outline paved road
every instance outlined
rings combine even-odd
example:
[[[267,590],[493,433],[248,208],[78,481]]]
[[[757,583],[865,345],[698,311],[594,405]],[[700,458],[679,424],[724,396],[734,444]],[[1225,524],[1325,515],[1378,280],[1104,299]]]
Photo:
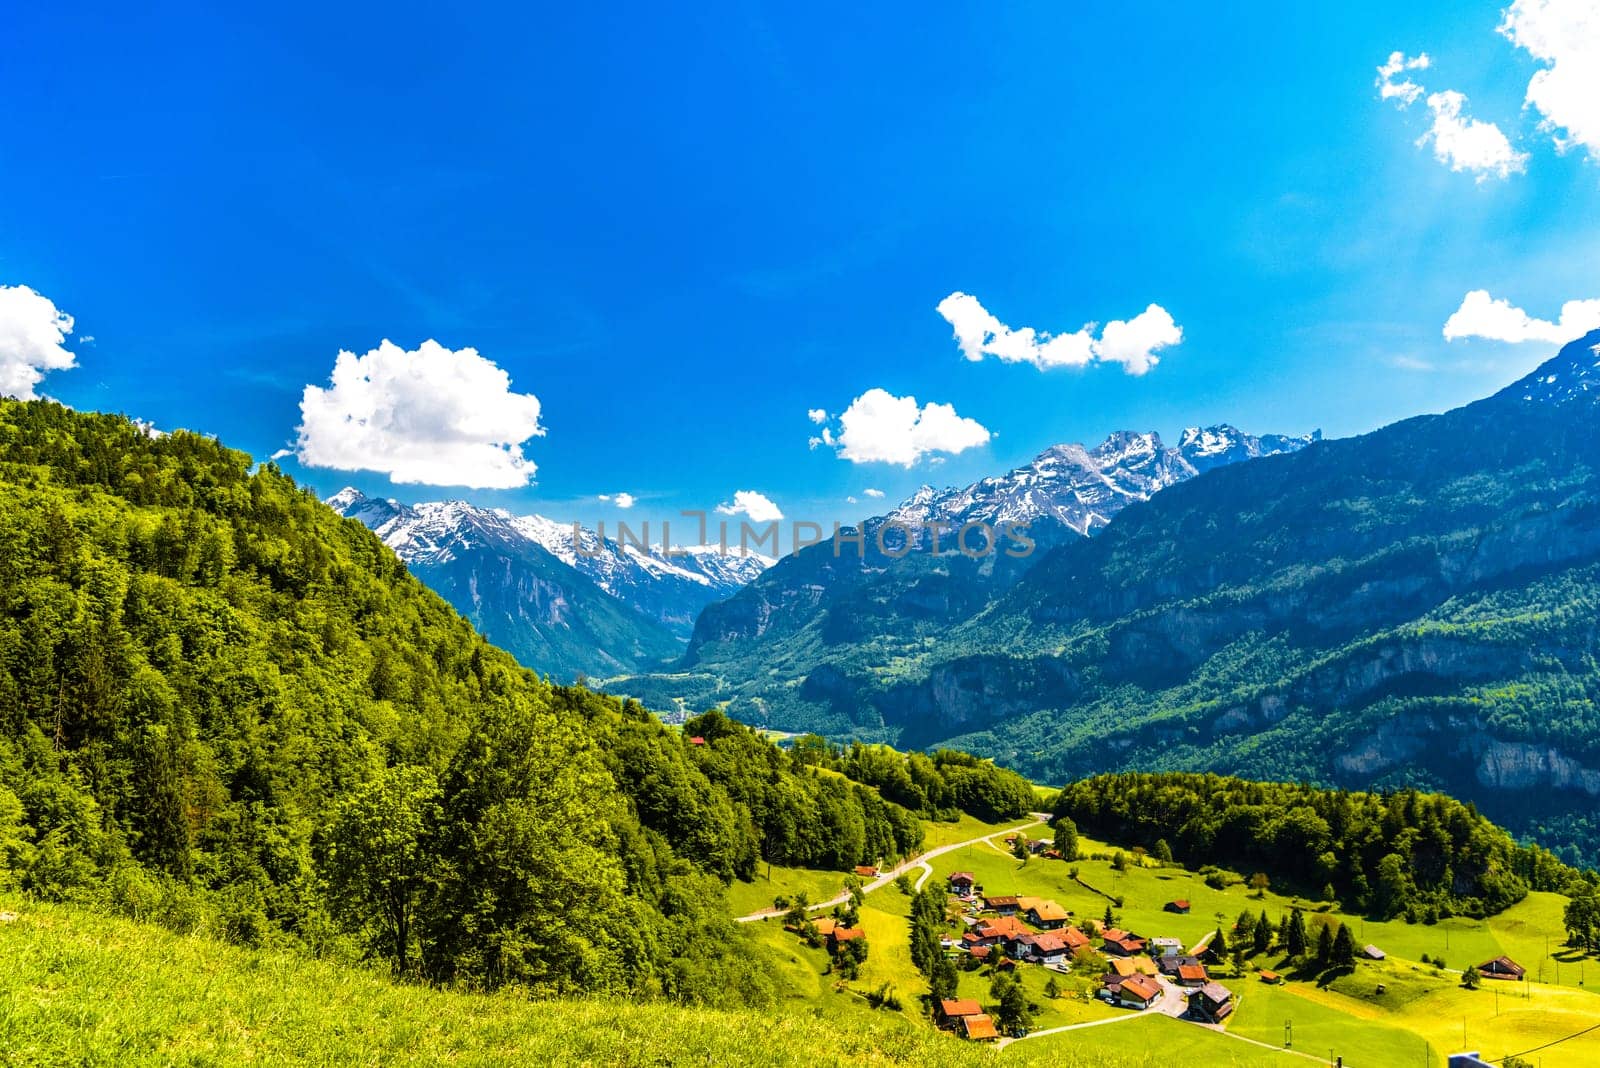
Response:
[[[993,837],[1013,834],[1048,821],[1047,815],[1035,813],[1036,818],[1029,822],[983,835],[972,839],[943,846],[906,860],[896,867],[882,873],[863,887],[863,893],[870,893],[892,883],[899,875],[917,867],[927,868],[924,879],[932,872],[926,861],[951,852],[986,841]],[[738,922],[752,922],[782,916],[786,910],[767,909],[736,918]],[[822,911],[845,903],[849,896],[847,892],[843,892],[823,902],[810,904],[807,911]]]

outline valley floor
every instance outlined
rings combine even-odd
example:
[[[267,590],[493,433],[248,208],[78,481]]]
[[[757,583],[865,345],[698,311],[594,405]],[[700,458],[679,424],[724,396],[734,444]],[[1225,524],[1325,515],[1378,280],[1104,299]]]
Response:
[[[1003,1044],[1001,1064],[1068,1063],[1061,1058],[1110,1058],[1133,1053],[1167,1060],[1180,1055],[1197,1064],[1282,1065],[1339,1059],[1350,1068],[1384,1068],[1392,1064],[1445,1065],[1449,1054],[1471,1048],[1494,1060],[1530,1052],[1541,1068],[1581,1068],[1600,1063],[1600,996],[1590,991],[1600,979],[1600,961],[1584,959],[1563,945],[1562,896],[1537,893],[1487,921],[1454,918],[1432,925],[1366,921],[1318,904],[1237,886],[1218,891],[1184,868],[1136,865],[1114,871],[1112,844],[1082,840],[1083,859],[1069,863],[1037,857],[1022,864],[1005,850],[1000,826],[991,827],[992,837],[970,826],[942,832],[938,842],[964,844],[929,861],[940,884],[954,871],[972,872],[987,892],[1048,897],[1083,919],[1100,919],[1112,897],[1120,897],[1119,925],[1146,936],[1173,936],[1192,946],[1246,909],[1278,919],[1295,903],[1350,924],[1359,945],[1375,944],[1388,955],[1385,961],[1362,961],[1351,974],[1328,979],[1299,975],[1276,953],[1249,960],[1242,975],[1224,967],[1212,973],[1235,992],[1238,1008],[1224,1029],[1211,1029],[1157,1015],[1112,1008],[1092,997],[1097,984],[1088,976],[1057,976],[1062,995],[1050,999],[1043,991],[1051,973],[1028,964],[1018,970],[1037,1013],[1030,1037]],[[889,984],[900,996],[906,1022],[927,1028],[918,1000],[927,985],[908,960],[909,898],[890,884],[870,894],[862,916],[872,949],[859,981],[829,982],[826,952],[806,948],[775,919],[757,925],[756,936],[784,963],[785,1003],[835,1019],[869,1013],[864,996]],[[1503,954],[1526,965],[1531,982],[1517,984],[1485,981],[1477,991],[1462,988],[1460,970]],[[987,973],[961,972],[960,996],[990,1003]],[[820,873],[775,868],[770,888],[798,888]],[[1284,970],[1291,980],[1277,987],[1259,981],[1257,968]],[[1182,898],[1192,903],[1186,916],[1164,910],[1165,903]]]
[[[1266,1068],[1342,1059],[1351,1068],[1444,1064],[1447,1054],[1469,1047],[1494,1060],[1527,1051],[1540,1068],[1576,1068],[1600,1063],[1600,1031],[1569,1037],[1600,1024],[1600,997],[1590,991],[1597,962],[1579,959],[1559,945],[1562,898],[1539,893],[1486,922],[1455,919],[1432,926],[1366,922],[1347,916],[1362,942],[1381,946],[1389,956],[1322,985],[1308,977],[1268,987],[1252,969],[1281,965],[1276,959],[1253,960],[1244,974],[1219,973],[1240,1003],[1225,1029],[1213,1029],[1161,1015],[1112,1008],[1094,999],[1091,976],[1059,976],[1060,997],[1045,996],[1046,971],[1030,964],[1019,969],[1030,1000],[1038,1006],[1033,1034],[997,1047],[968,1044],[931,1028],[918,1001],[927,985],[909,961],[909,897],[889,882],[870,894],[860,916],[871,950],[858,980],[847,982],[830,973],[826,951],[807,947],[775,919],[746,924],[755,952],[765,954],[779,1003],[759,1014],[597,1000],[532,1002],[512,992],[483,996],[397,984],[380,974],[282,952],[239,949],[77,909],[0,895],[0,981],[0,1062],[9,1065],[306,1064],[529,1064],[980,1065],[1118,1068],[1157,1063]],[[929,860],[934,879],[969,870],[989,892],[1049,896],[1082,918],[1100,918],[1110,895],[1122,897],[1121,925],[1148,936],[1171,935],[1191,946],[1246,908],[1278,917],[1292,899],[1237,886],[1218,891],[1182,868],[1134,866],[1116,873],[1110,845],[1083,841],[1084,859],[1071,863],[1035,858],[1023,863],[1005,853],[999,827],[968,822],[931,828],[930,846],[959,846]],[[837,892],[840,874],[774,868],[771,876],[734,889],[736,909],[767,907],[776,894]],[[1535,981],[1465,990],[1455,969],[1504,953],[1525,964]],[[989,1003],[987,975],[962,971],[960,995]],[[901,1009],[872,1008],[868,996],[888,989],[897,994]],[[1187,916],[1162,910],[1175,897],[1192,902]],[[1445,968],[1418,963],[1422,955],[1447,961]]]

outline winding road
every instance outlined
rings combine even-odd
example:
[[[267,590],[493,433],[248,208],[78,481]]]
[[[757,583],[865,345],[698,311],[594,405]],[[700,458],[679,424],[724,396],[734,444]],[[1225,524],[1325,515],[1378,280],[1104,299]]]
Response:
[[[985,842],[994,837],[1018,833],[1023,830],[1049,822],[1047,814],[1033,813],[1034,819],[1021,825],[993,831],[965,841],[945,845],[907,859],[894,868],[881,873],[863,887],[863,893],[870,893],[890,884],[902,874],[915,868],[923,868],[923,873],[916,884],[918,890],[934,872],[927,862],[939,856],[970,846]],[[754,922],[782,916],[787,910],[772,908],[736,918],[738,922]],[[821,911],[843,904],[848,900],[848,892],[843,892],[823,902],[808,905],[808,911]]]

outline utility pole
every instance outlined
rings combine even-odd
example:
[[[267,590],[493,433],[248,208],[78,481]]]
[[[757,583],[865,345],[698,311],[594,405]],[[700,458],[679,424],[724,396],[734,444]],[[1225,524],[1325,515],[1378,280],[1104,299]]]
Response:
[[[1286,1019],[1284,1027],[1285,1033],[1284,1045],[1286,1049],[1292,1049],[1292,1019]]]

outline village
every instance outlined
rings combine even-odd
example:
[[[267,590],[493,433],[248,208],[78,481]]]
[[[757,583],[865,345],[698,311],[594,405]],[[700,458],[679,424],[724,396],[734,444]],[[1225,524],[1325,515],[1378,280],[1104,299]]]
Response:
[[[948,888],[966,931],[943,939],[944,948],[979,965],[989,963],[1000,969],[1035,966],[1067,975],[1076,973],[1095,977],[1100,1001],[1132,1011],[1155,1011],[1204,1025],[1218,1026],[1234,1011],[1233,991],[1212,979],[1206,966],[1209,937],[1186,949],[1181,939],[1168,936],[1146,937],[1091,918],[1080,919],[1054,901],[1025,895],[985,894],[972,872],[960,871],[948,875]],[[937,1010],[940,1025],[971,1040],[983,1041],[1001,1038],[994,1020],[975,998],[942,999]],[[1166,906],[1171,913],[1188,914],[1189,902],[1175,899]],[[1263,981],[1280,981],[1273,973],[1266,972]]]
[[[1250,962],[1269,943],[1279,955],[1351,970],[1360,961],[1373,967],[1379,995],[1388,972],[1385,951],[1375,944],[1355,945],[1351,927],[1289,909],[1274,923],[1263,910],[1256,919],[1227,920],[1215,912],[1216,927],[1199,920],[1189,899],[1177,896],[1138,910],[1138,932],[1122,921],[1116,906],[1121,898],[1109,897],[1080,878],[1078,865],[1066,866],[1050,842],[1013,834],[991,850],[1021,860],[1024,870],[1061,873],[1078,896],[1097,893],[1107,906],[1099,917],[1077,912],[1044,895],[986,889],[978,872],[986,869],[945,871],[939,878],[946,901],[938,947],[962,977],[953,996],[934,995],[926,1005],[937,1027],[965,1040],[1000,1044],[1143,1015],[1165,1016],[1204,1031],[1225,1033],[1249,985],[1277,989],[1296,977]],[[880,877],[879,869],[863,865],[854,872],[856,890],[829,916],[807,914],[802,906],[791,910],[785,927],[813,945],[827,948],[834,976],[854,980],[869,955],[868,933],[857,912],[865,905],[862,880]],[[1001,993],[1013,976],[1020,992],[1029,973],[1042,977],[1025,983],[1079,1023],[1035,1029],[1030,1016],[1019,1016]],[[1520,964],[1502,954],[1464,969],[1462,983],[1472,989],[1482,980],[1521,982],[1529,977]]]

